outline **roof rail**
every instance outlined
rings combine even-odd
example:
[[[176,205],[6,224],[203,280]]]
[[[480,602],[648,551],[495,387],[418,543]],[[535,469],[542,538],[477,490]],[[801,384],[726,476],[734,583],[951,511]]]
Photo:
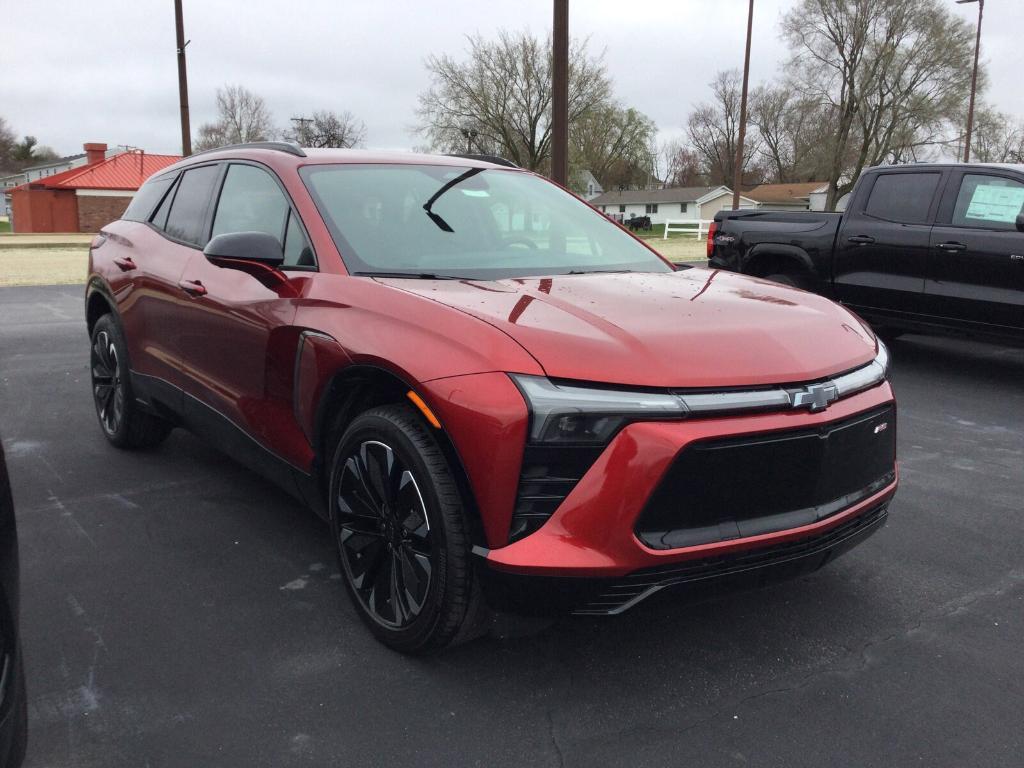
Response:
[[[208,153],[242,149],[264,149],[284,152],[299,157],[308,157],[303,150],[297,143],[278,141],[260,141],[227,145],[213,148],[194,153],[190,157]]]
[[[506,159],[499,156],[486,154],[475,154],[449,153],[447,156],[487,162],[507,167],[518,168],[516,164]]]

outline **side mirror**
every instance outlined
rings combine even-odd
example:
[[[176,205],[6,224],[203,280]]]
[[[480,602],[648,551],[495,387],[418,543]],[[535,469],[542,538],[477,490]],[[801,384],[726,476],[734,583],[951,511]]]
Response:
[[[1024,213],[1020,213],[1016,218],[1016,227],[1017,231],[1024,233]]]
[[[208,260],[219,266],[249,271],[252,267],[276,270],[284,261],[283,249],[277,238],[264,232],[249,231],[220,234],[211,239],[204,249],[204,254]]]

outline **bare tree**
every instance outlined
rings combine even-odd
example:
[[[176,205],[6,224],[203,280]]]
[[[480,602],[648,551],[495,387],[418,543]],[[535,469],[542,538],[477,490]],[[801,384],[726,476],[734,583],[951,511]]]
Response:
[[[1007,163],[1024,163],[1024,121],[999,112],[990,105],[979,105],[975,112],[974,129],[972,135],[972,158],[978,162]],[[959,137],[960,149],[959,156],[963,156],[962,145],[963,138]]]
[[[953,16],[938,0],[802,0],[782,18],[783,35],[791,48],[790,79],[802,96],[818,106],[833,127],[826,149],[827,207],[834,210],[836,201],[851,188],[866,166],[918,155],[923,148],[941,145],[949,120],[966,98],[970,79],[974,37],[967,23]]]
[[[426,138],[434,149],[445,151],[463,151],[466,143],[463,130],[476,131],[474,142],[478,151],[499,154],[527,169],[545,171],[550,163],[551,131],[551,43],[526,32],[512,33],[502,30],[496,40],[486,40],[480,35],[468,36],[468,57],[462,61],[446,55],[428,57],[426,65],[432,81],[429,89],[420,95],[417,113],[420,121],[417,131]],[[611,88],[601,55],[591,56],[584,41],[573,41],[570,47],[569,78],[569,116],[570,126],[599,106],[609,103]]]
[[[10,171],[14,170],[14,152],[17,141],[16,136],[14,132],[3,117],[0,117],[0,171]]]
[[[766,169],[768,178],[775,183],[789,183],[819,180],[825,178],[824,153],[821,148],[826,145],[831,127],[827,113],[811,100],[803,98],[787,84],[777,86],[765,85],[756,89],[751,96],[750,123],[756,128],[760,141],[759,157]]]
[[[648,185],[655,173],[654,158],[650,149],[656,133],[656,126],[651,119],[639,111],[612,103],[596,106],[570,124],[570,155],[571,165],[575,171],[590,170],[605,189]]]
[[[669,187],[683,187],[702,186],[707,183],[707,179],[702,169],[701,159],[697,152],[678,141],[670,141],[663,145],[660,151],[661,163],[660,169],[665,185]]]
[[[690,143],[701,159],[710,184],[731,184],[734,177],[738,141],[742,77],[738,70],[719,71],[710,84],[714,97],[714,102],[700,104],[690,115],[686,125]],[[760,146],[757,136],[749,136],[744,146],[743,167],[744,174],[751,169],[752,161],[759,152]]]
[[[288,139],[295,141],[303,146],[322,148],[328,147],[349,148],[362,144],[366,137],[366,124],[349,111],[337,112],[322,110],[313,112],[312,117],[299,120],[293,129],[285,134]]]
[[[217,103],[218,117],[215,122],[203,124],[199,129],[199,135],[194,144],[197,151],[226,145],[268,140],[275,135],[272,115],[263,98],[257,95],[240,85],[227,85],[217,90]]]

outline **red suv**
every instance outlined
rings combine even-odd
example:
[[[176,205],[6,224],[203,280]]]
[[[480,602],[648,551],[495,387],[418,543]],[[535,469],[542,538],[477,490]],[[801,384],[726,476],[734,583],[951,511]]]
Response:
[[[270,143],[227,148],[192,156],[146,181],[121,219],[105,227],[92,244],[86,305],[94,397],[101,427],[111,443],[128,449],[155,445],[178,425],[210,439],[233,457],[263,472],[330,521],[345,582],[358,612],[380,640],[408,653],[442,647],[482,632],[489,609],[618,614],[665,587],[693,589],[762,581],[817,568],[882,526],[896,486],[895,413],[886,349],[856,316],[825,298],[729,272],[675,268],[626,231],[555,184],[493,158],[314,150]]]

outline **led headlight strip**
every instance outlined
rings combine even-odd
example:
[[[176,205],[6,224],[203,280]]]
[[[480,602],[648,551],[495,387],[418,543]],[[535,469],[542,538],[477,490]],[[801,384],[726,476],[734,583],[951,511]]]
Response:
[[[834,401],[879,384],[887,377],[890,353],[879,339],[876,358],[867,365],[831,379],[801,386],[715,392],[652,392],[613,390],[551,382],[547,377],[515,374],[511,376],[531,407],[530,441],[536,443],[580,443],[591,444],[607,442],[624,424],[633,421],[678,420],[693,416],[707,416],[756,411],[771,411],[797,409],[821,410]]]

